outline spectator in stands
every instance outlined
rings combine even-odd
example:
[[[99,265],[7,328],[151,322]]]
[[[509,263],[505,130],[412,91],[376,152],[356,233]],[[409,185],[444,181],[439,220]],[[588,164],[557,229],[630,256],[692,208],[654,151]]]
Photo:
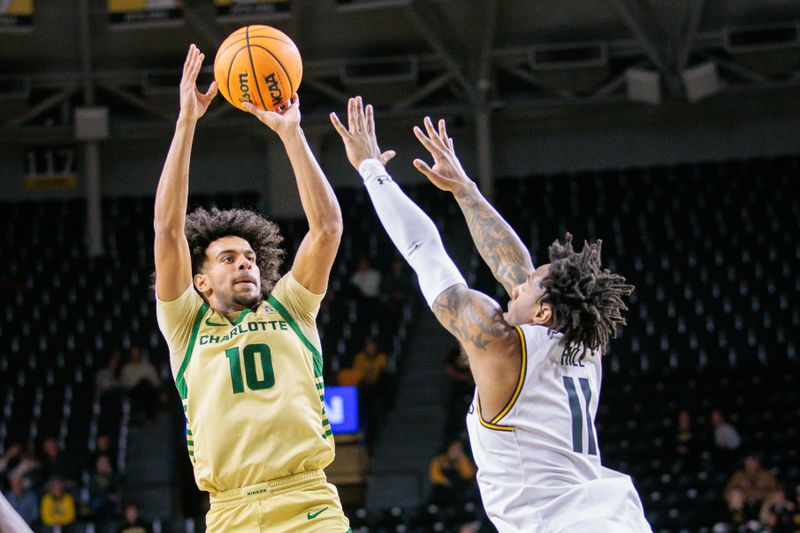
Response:
[[[66,492],[63,484],[59,478],[51,478],[48,483],[47,491],[42,498],[40,506],[40,518],[42,523],[46,526],[59,526],[63,527],[72,524],[76,518],[76,510],[75,501],[71,494]]]
[[[474,394],[475,386],[474,380],[468,364],[468,360],[460,344],[456,344],[449,352],[444,362],[443,367],[445,373],[449,379],[449,383],[446,400],[447,424],[445,432],[448,439],[464,430],[464,417]]]
[[[22,454],[22,445],[18,442],[11,442],[1,458],[0,456],[0,476],[4,475],[8,471],[12,470],[20,461]]]
[[[117,533],[151,533],[151,528],[149,524],[141,519],[138,505],[132,502],[129,502],[124,505],[123,514],[124,520],[123,522],[117,531]]]
[[[742,512],[746,519],[756,519],[761,505],[769,495],[780,489],[779,483],[773,475],[762,467],[760,460],[756,455],[750,454],[744,460],[743,468],[734,473],[723,491],[729,509]]]
[[[39,514],[38,503],[37,498],[33,490],[25,486],[25,479],[21,476],[17,475],[10,478],[9,482],[10,486],[10,491],[6,496],[9,503],[12,507],[28,525],[33,525],[38,520]]]
[[[369,315],[374,315],[378,308],[377,304],[380,296],[381,278],[381,274],[371,266],[369,259],[366,256],[362,255],[358,257],[356,264],[356,269],[350,280],[351,285],[356,289],[356,296],[363,310]]]
[[[384,351],[380,349],[376,341],[368,337],[365,341],[363,349],[357,353],[354,359],[353,368],[361,374],[361,379],[359,385],[365,388],[375,389],[379,387],[388,369],[388,357]]]
[[[710,422],[713,429],[713,433],[715,450],[715,459],[718,467],[722,469],[726,469],[731,467],[735,461],[735,454],[741,444],[741,438],[734,426],[727,422],[720,411],[715,409],[710,414]]]
[[[36,453],[36,447],[33,441],[29,441],[23,446],[18,444],[10,446],[5,455],[9,458],[8,465],[8,478],[18,476],[23,478],[27,485],[35,489],[41,486],[45,477],[44,468]]]
[[[794,508],[792,521],[796,526],[797,529],[800,530],[800,484],[795,487],[794,496],[793,506]]]
[[[389,360],[387,354],[380,348],[375,340],[367,338],[363,349],[355,355],[352,371],[358,376],[359,404],[361,418],[365,427],[365,438],[368,450],[372,451],[372,446],[378,427],[378,422],[383,411],[385,396],[385,379],[388,369]]]
[[[733,526],[742,526],[750,520],[754,519],[756,510],[753,506],[746,506],[744,492],[738,488],[733,488],[726,494],[727,512],[727,519],[725,522]]]
[[[714,438],[715,446],[721,449],[732,450],[737,450],[741,444],[741,438],[738,432],[733,425],[726,421],[720,411],[715,409],[710,413],[710,419],[714,432]]]
[[[777,490],[770,493],[765,499],[761,507],[759,515],[759,520],[761,525],[767,528],[770,533],[791,533],[796,530],[793,526],[794,504],[786,498],[783,490]],[[800,524],[796,524],[799,530]]]
[[[48,437],[43,440],[41,445],[44,474],[46,478],[56,477],[69,485],[73,485],[79,477],[82,465],[78,464],[74,455],[60,450],[57,440],[52,437]]]
[[[119,357],[118,353],[114,353],[109,358],[105,367],[101,368],[95,375],[95,387],[96,391],[101,397],[107,394],[118,394],[124,391],[119,380]]]
[[[150,362],[143,359],[138,346],[131,346],[128,363],[123,367],[121,375],[121,382],[127,391],[133,403],[134,417],[144,416],[147,420],[152,420],[159,400],[161,383],[156,370]]]
[[[94,468],[96,464],[96,459],[101,456],[106,456],[109,460],[113,470],[114,463],[113,458],[116,457],[116,451],[112,445],[112,441],[108,434],[98,434],[95,440],[95,449],[88,467]]]
[[[117,503],[119,500],[116,475],[114,473],[111,462],[108,456],[104,455],[99,455],[96,459],[93,473],[91,477],[89,489],[89,507],[92,518],[99,520],[115,518],[117,515]]]
[[[680,465],[687,468],[692,468],[696,465],[698,454],[695,435],[692,429],[691,419],[687,410],[681,410],[678,415],[677,423],[676,444],[675,448]]]
[[[467,455],[465,451],[463,442],[459,439],[453,439],[445,451],[434,457],[429,466],[429,478],[433,485],[432,499],[434,503],[445,505],[462,502],[475,496],[475,483],[476,467]]]
[[[402,317],[403,311],[406,304],[413,289],[411,280],[405,266],[405,262],[398,258],[394,258],[390,264],[389,274],[383,278],[380,291],[383,295],[385,306],[389,319],[395,322],[399,321]]]

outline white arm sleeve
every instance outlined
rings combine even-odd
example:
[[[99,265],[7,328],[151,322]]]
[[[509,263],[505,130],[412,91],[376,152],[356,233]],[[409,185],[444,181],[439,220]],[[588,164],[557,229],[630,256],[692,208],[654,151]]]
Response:
[[[0,492],[0,531],[4,532],[23,533],[32,533],[30,528],[11,506],[2,494]]]
[[[436,227],[430,218],[415,204],[409,199],[387,173],[383,165],[375,159],[363,160],[358,169],[380,221],[396,247],[417,274],[421,289],[430,308],[435,300],[445,289],[457,284],[466,284],[465,280],[445,250]]]

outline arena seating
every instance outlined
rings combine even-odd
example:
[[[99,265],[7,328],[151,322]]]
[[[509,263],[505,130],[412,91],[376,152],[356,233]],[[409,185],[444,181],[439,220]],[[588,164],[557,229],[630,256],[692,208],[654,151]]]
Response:
[[[708,412],[720,408],[741,432],[746,450],[758,452],[788,489],[800,484],[798,453],[800,409],[796,331],[800,325],[800,203],[790,184],[800,172],[800,157],[781,157],[497,180],[497,207],[531,247],[537,263],[546,262],[546,245],[570,231],[579,245],[585,239],[604,238],[604,261],[637,286],[622,336],[613,342],[604,364],[604,383],[597,425],[604,464],[632,474],[655,531],[702,531],[723,518],[722,488],[732,471],[716,467],[710,448],[699,451],[699,463],[689,467],[674,457],[675,419],[681,408],[690,411],[697,433],[708,433]],[[109,429],[119,435],[119,413],[100,415],[93,393],[93,375],[113,350],[140,344],[152,360],[164,362],[165,345],[156,328],[150,278],[152,267],[152,198],[115,198],[104,202],[106,258],[86,258],[84,204],[80,201],[0,202],[0,215],[7,251],[0,266],[0,290],[4,303],[0,321],[0,451],[11,442],[56,435],[63,448],[88,455],[90,428],[101,418],[118,421]],[[358,315],[358,306],[341,297],[320,315],[328,381],[357,350],[366,335],[378,335],[395,358],[394,367],[400,372],[406,334],[403,324],[389,325]],[[332,291],[344,293],[353,259],[366,252],[381,271],[396,253],[378,226],[363,190],[337,190],[345,218],[345,235],[331,284]],[[391,509],[376,513],[356,509],[351,512],[354,531],[452,531],[477,511],[472,507]],[[469,282],[505,304],[505,296],[475,253]],[[430,185],[408,188],[434,219],[454,214],[435,200]],[[192,197],[191,205],[253,205],[253,194]],[[279,221],[292,251],[305,229],[303,221]],[[169,379],[167,365],[161,365],[163,378]]]

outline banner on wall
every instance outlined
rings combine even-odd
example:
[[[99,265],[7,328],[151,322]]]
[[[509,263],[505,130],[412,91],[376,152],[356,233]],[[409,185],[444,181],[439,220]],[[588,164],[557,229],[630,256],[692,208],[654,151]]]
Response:
[[[110,23],[115,27],[124,27],[144,25],[171,25],[181,22],[183,15],[183,0],[108,0],[107,5]]]
[[[33,12],[34,7],[33,0],[0,0],[0,32],[19,31],[30,31],[32,28]]]
[[[331,429],[334,434],[349,434],[358,433],[360,428],[359,420],[358,397],[358,392],[355,386],[331,386],[325,388],[325,397],[324,402],[327,417],[330,423]]]
[[[69,145],[61,145],[59,146],[37,146],[25,148],[24,175],[23,181],[25,188],[37,190],[75,188],[77,183],[76,147]]]
[[[219,19],[239,19],[271,15],[278,13],[285,13],[289,11],[290,7],[289,0],[214,0],[216,10],[216,14]]]

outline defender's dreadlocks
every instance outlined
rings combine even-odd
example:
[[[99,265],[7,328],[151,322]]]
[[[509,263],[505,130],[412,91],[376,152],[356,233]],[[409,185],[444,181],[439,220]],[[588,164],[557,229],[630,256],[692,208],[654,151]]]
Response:
[[[563,246],[557,239],[549,248],[550,264],[549,273],[540,281],[545,293],[541,301],[550,305],[553,312],[553,323],[550,329],[563,334],[562,343],[568,356],[580,355],[580,360],[584,358],[586,350],[602,352],[610,339],[616,337],[616,326],[627,324],[622,314],[627,308],[622,298],[631,294],[635,286],[625,284],[625,278],[600,267],[602,240],[592,244],[585,242],[581,252],[575,252],[572,245],[572,235],[567,232]]]
[[[285,253],[279,246],[283,240],[277,225],[254,212],[243,209],[235,209],[221,210],[214,207],[209,211],[199,207],[187,215],[185,229],[191,255],[193,275],[201,272],[206,256],[206,250],[210,243],[222,237],[237,236],[246,240],[252,247],[256,255],[256,263],[260,270],[262,295],[267,298],[279,278],[279,269]]]

